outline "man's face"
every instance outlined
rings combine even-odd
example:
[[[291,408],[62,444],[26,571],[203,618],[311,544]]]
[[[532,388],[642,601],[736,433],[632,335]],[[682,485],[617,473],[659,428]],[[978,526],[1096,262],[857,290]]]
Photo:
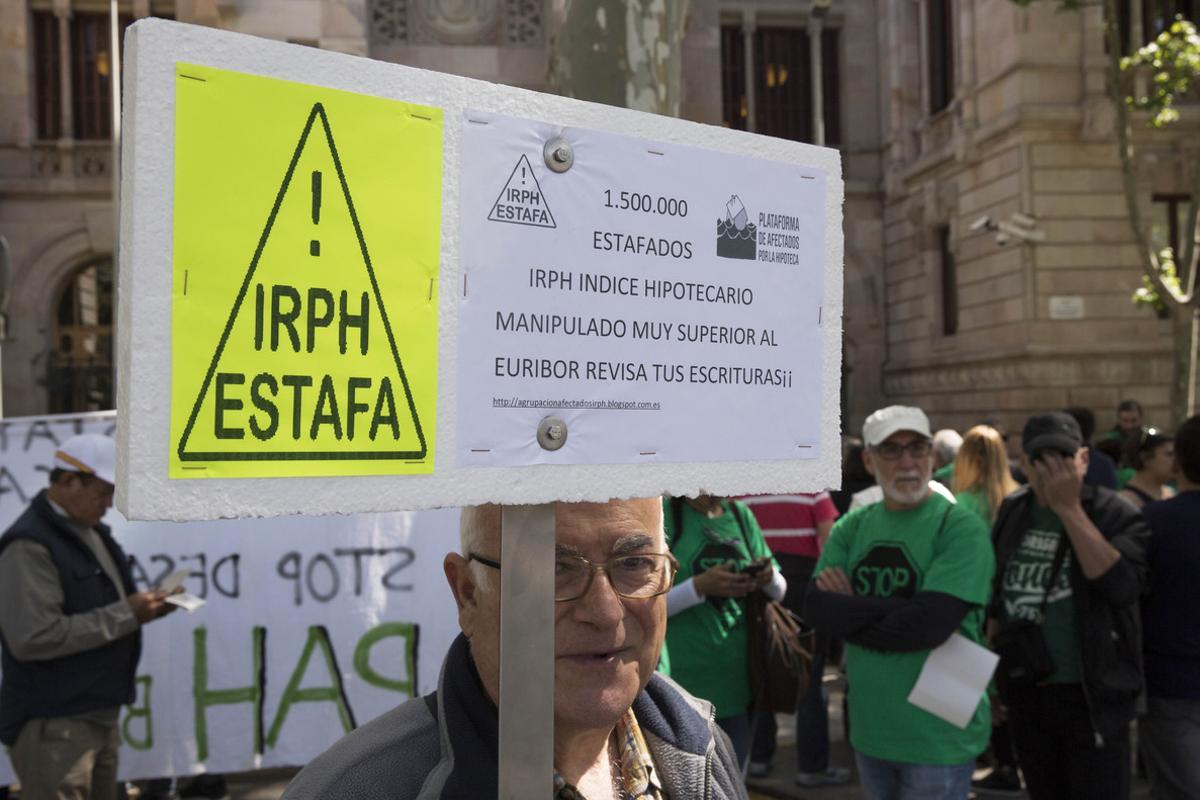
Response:
[[[889,510],[901,510],[914,507],[924,501],[929,492],[928,484],[932,475],[933,457],[929,439],[914,431],[900,431],[892,435],[879,445],[864,450],[864,461],[868,471],[872,474],[883,491]]]
[[[596,574],[586,594],[575,600],[555,603],[555,731],[611,728],[650,679],[658,661],[666,628],[666,595],[637,600],[619,597],[604,574]],[[603,563],[616,554],[665,552],[659,498],[604,503],[557,504],[556,544],[559,554],[579,555],[595,563]],[[459,603],[460,626],[471,641],[471,652],[484,686],[494,700],[499,697],[499,575],[493,570],[486,588],[463,586],[472,577],[462,557],[451,553],[446,560],[446,571]],[[499,516],[498,510],[478,554],[497,561],[500,557]]]
[[[1118,426],[1122,433],[1128,434],[1140,430],[1142,422],[1140,413],[1135,410],[1124,410],[1118,412]]]
[[[55,485],[58,490],[52,493],[51,498],[62,507],[75,522],[87,527],[93,527],[99,523],[113,503],[114,486],[96,477],[80,473],[71,473],[61,478]]]
[[[1054,450],[1046,450],[1040,451],[1031,456],[1023,453],[1021,458],[1022,468],[1028,479],[1031,487],[1039,498],[1043,496],[1043,489],[1040,475],[1034,467],[1034,461],[1056,459],[1066,461],[1073,467],[1079,479],[1082,480],[1086,473],[1089,461],[1089,449],[1081,446],[1074,454],[1061,453]]]

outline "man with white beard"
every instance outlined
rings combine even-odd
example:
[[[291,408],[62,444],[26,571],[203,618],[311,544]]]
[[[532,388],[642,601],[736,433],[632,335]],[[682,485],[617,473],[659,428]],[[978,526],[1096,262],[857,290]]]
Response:
[[[854,748],[864,795],[869,798],[908,800],[963,800],[968,796],[975,759],[987,746],[991,726],[989,702],[984,696],[964,729],[910,704],[907,699],[930,652],[956,632],[982,645],[984,614],[990,594],[995,561],[987,528],[980,518],[929,489],[933,463],[930,427],[925,413],[916,407],[892,406],[875,412],[864,422],[864,462],[884,492],[883,502],[852,511],[838,521],[815,569],[817,575],[806,599],[805,620],[818,630],[847,640],[847,669],[851,743]]]

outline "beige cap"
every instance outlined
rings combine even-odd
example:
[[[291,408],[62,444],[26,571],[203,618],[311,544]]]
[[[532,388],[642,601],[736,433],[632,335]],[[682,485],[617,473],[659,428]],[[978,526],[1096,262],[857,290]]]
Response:
[[[110,484],[115,484],[115,445],[110,437],[100,434],[81,434],[70,438],[61,444],[57,449],[54,456],[54,467],[60,469],[92,475]]]
[[[878,410],[871,414],[864,423],[863,438],[866,445],[872,447],[879,445],[896,432],[903,431],[911,431],[932,439],[928,418],[920,408],[896,405]]]

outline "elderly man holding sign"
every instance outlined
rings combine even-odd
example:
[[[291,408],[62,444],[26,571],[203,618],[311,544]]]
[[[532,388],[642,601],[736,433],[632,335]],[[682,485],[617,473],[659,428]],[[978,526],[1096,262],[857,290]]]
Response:
[[[665,548],[660,500],[649,498],[605,503],[557,504],[555,576],[554,757],[556,798],[712,798],[746,798],[728,739],[714,724],[710,704],[692,697],[655,670],[665,633],[666,600],[677,565]],[[447,655],[436,692],[408,702],[348,735],[302,771],[285,793],[285,800],[404,798],[484,798],[497,796],[497,711],[499,671],[501,507],[484,506],[465,509],[462,519],[462,552],[447,554],[443,567],[459,609],[460,635]]]

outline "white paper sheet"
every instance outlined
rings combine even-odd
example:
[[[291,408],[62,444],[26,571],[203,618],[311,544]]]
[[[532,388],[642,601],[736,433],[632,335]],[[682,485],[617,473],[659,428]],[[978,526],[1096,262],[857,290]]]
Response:
[[[973,716],[999,660],[998,655],[955,632],[945,643],[931,651],[908,698],[909,702],[961,728],[966,728]]]
[[[206,601],[193,595],[185,593],[171,595],[165,598],[165,602],[170,603],[184,609],[190,614],[205,605]]]
[[[822,359],[821,336],[827,204],[825,172],[807,166],[472,111],[463,122],[460,215],[463,281],[460,311],[457,464],[486,467],[532,464],[591,464],[802,459],[819,458]],[[532,433],[547,414],[561,417],[570,432],[561,450],[542,450]],[[566,173],[550,171],[542,156],[543,143],[559,135],[572,144],[576,160]]]

